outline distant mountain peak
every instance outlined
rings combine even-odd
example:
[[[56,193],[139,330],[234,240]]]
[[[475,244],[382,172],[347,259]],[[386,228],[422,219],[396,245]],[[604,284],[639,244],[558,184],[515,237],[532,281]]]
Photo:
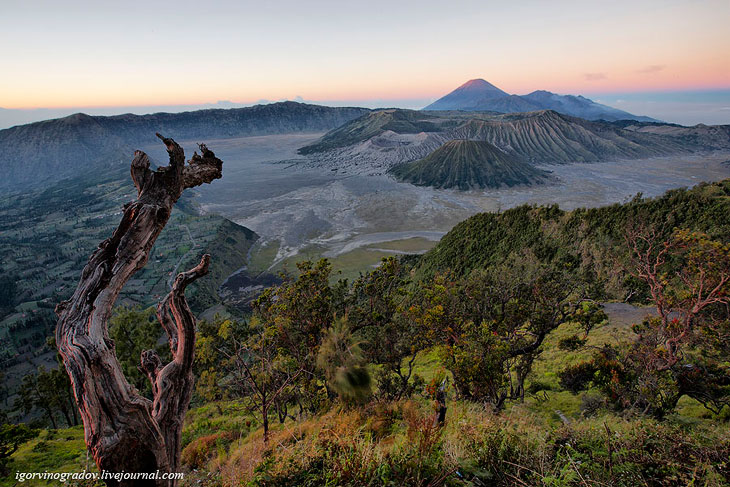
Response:
[[[476,78],[468,81],[460,86],[460,88],[472,86],[486,85],[493,86],[492,84],[481,78]]]
[[[495,88],[497,87],[481,78],[476,78],[468,81],[461,85],[459,88],[475,87],[488,87]]]
[[[560,113],[590,120],[601,120],[612,121],[629,119],[633,120],[651,122],[656,120],[646,117],[634,115],[624,111],[595,102],[580,95],[561,95],[545,90],[537,90],[524,96],[510,95],[483,79],[477,78],[468,81],[453,91],[424,108],[423,110],[451,110],[474,111],[489,111],[503,113],[521,113],[546,109],[551,109]]]
[[[481,78],[476,78],[468,81],[460,86],[455,90],[452,93],[467,91],[481,93],[492,93],[496,95],[503,96],[509,96],[508,94],[494,85]]]
[[[62,118],[61,120],[64,120],[68,122],[77,123],[84,122],[90,120],[92,120],[93,117],[85,113],[79,112],[67,116]]]
[[[485,100],[505,100],[511,98],[509,94],[483,79],[477,78],[468,81],[451,92],[425,108],[425,110],[474,110],[474,107]],[[508,101],[504,103],[512,103]]]

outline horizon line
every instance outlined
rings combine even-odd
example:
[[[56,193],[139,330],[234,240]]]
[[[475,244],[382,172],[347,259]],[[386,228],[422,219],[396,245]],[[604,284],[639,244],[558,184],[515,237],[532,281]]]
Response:
[[[208,105],[212,107],[219,105],[240,105],[232,108],[238,108],[284,102],[292,102],[325,105],[329,103],[341,104],[348,103],[355,107],[357,103],[419,101],[436,100],[454,91],[457,87],[441,95],[406,97],[393,96],[319,100],[310,100],[297,95],[291,98],[281,98],[273,100],[262,98],[252,101],[237,101],[227,100],[205,101],[187,101],[153,104],[140,103],[136,104],[106,104],[72,105],[24,106],[19,107],[7,106],[0,106],[1,110],[31,111],[36,110],[102,109],[139,108],[151,108],[158,107],[165,108]],[[699,93],[730,92],[730,85],[725,86],[688,88],[683,88],[619,90],[574,92],[560,91],[554,91],[547,89],[536,89],[521,95],[517,93],[507,93],[522,96],[538,91],[547,91],[561,95],[586,96],[610,96],[636,94],[659,94],[666,95],[688,93]],[[483,78],[473,78],[469,81]],[[221,106],[224,110],[226,106]]]

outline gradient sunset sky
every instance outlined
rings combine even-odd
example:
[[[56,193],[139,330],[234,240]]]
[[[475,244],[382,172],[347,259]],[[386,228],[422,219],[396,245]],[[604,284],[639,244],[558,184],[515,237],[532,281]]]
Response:
[[[299,97],[324,102],[378,102],[381,106],[417,104],[438,98],[470,78],[484,78],[510,93],[524,94],[537,89],[584,95],[694,91],[730,90],[730,0],[687,1],[563,1],[559,2],[425,1],[207,1],[143,2],[3,0],[0,9],[0,47],[4,69],[0,82],[0,108],[94,107],[199,104],[225,100],[241,103]]]

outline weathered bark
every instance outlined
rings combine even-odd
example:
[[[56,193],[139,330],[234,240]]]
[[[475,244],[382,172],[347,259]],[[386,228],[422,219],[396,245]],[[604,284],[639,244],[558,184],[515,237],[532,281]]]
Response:
[[[137,199],[125,205],[122,220],[112,236],[100,244],[83,270],[80,281],[72,297],[56,306],[59,320],[56,330],[56,340],[65,367],[70,377],[84,426],[86,443],[100,470],[111,472],[175,472],[179,465],[181,427],[191,396],[193,383],[192,368],[195,334],[195,320],[185,300],[184,291],[187,285],[208,272],[209,256],[204,255],[198,267],[178,275],[169,294],[158,306],[158,314],[168,337],[173,359],[165,365],[153,351],[142,352],[141,367],[152,381],[153,401],[144,398],[125,378],[115,353],[114,342],[109,338],[107,326],[116,298],[129,278],[146,264],[151,248],[170,217],[173,206],[184,190],[221,177],[222,163],[205,145],[199,145],[202,155],[196,154],[186,165],[183,150],[174,140],[157,135],[166,145],[170,160],[170,164],[152,172],[147,154],[137,150],[131,165],[131,175],[138,192]],[[173,486],[176,482],[158,480],[106,481],[108,485],[140,486],[144,485]]]

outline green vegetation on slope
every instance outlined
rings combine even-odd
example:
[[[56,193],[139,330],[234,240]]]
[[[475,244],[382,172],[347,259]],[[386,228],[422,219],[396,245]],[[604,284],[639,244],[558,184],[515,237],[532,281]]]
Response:
[[[589,209],[582,208],[567,212],[554,205],[545,207],[520,206],[501,213],[480,213],[458,224],[430,251],[423,258],[418,267],[419,275],[429,276],[439,271],[449,270],[457,276],[465,276],[475,269],[483,269],[504,261],[508,256],[529,250],[541,261],[554,263],[572,271],[599,288],[595,297],[624,299],[637,291],[637,284],[616,263],[625,253],[624,233],[630,225],[643,224],[659,228],[668,236],[675,227],[704,232],[716,240],[730,241],[730,179],[715,183],[699,185],[691,189],[678,189],[669,191],[661,197],[646,199],[638,197],[627,203]]]
[[[331,281],[332,266],[325,260],[298,264],[299,273],[267,291],[253,304],[253,318],[247,323],[219,317],[198,324],[196,360],[198,410],[191,412],[185,429],[183,463],[192,470],[186,485],[318,486],[469,485],[636,486],[729,485],[728,390],[727,303],[730,263],[727,216],[730,180],[600,209],[565,212],[558,208],[525,206],[497,215],[477,215],[452,231],[446,253],[429,252],[415,271],[393,257],[351,283]],[[664,302],[663,321],[641,319],[642,311],[625,304],[601,308],[593,298],[622,293],[641,298],[641,284],[653,284],[635,271],[632,242],[623,237],[631,229],[641,231],[654,251],[667,249],[665,261],[657,266],[661,286],[652,303]],[[583,381],[588,390],[574,394],[563,373],[590,358],[610,353],[619,358],[605,361],[617,375],[594,374]],[[717,410],[700,410],[709,381],[707,370],[723,379]],[[682,399],[659,411],[646,405],[646,395],[675,395],[677,386]],[[694,306],[696,283],[707,285],[697,298],[717,305]],[[19,469],[22,455],[11,459]],[[690,372],[692,383],[680,383]],[[628,391],[622,386],[643,385]]]
[[[6,477],[0,477],[0,486],[5,487],[20,485],[25,485],[33,487],[49,485],[49,481],[39,480],[31,480],[19,484],[15,477],[16,472],[30,473],[35,472],[41,473],[48,472],[96,472],[97,468],[92,458],[87,455],[84,439],[84,431],[80,425],[72,428],[43,430],[37,437],[23,444],[11,457],[7,467],[10,474]],[[88,481],[84,486],[100,485]]]
[[[102,174],[93,173],[77,179],[61,181],[48,189],[0,198],[0,251],[3,255],[2,269],[5,276],[12,276],[12,285],[2,284],[3,300],[0,306],[0,363],[7,365],[25,361],[41,353],[55,323],[54,306],[74,289],[82,269],[100,242],[109,237],[118,223],[123,205],[133,199],[134,187],[128,178],[128,169],[117,168]],[[197,214],[192,200],[184,198],[173,211],[170,221],[161,234],[151,252],[149,262],[127,284],[121,296],[120,304],[148,306],[155,303],[169,291],[169,283],[175,272],[186,270],[197,263],[203,253],[210,253],[212,257],[210,276],[192,286],[188,294],[193,309],[198,312],[218,302],[217,289],[226,277],[245,264],[248,250],[258,237],[255,233],[218,216]],[[9,380],[15,384],[18,378],[13,373]]]
[[[248,253],[251,247],[259,236],[249,229],[236,224],[226,219],[211,215],[206,217],[215,220],[217,225],[215,235],[207,242],[203,253],[209,253],[212,257],[207,278],[196,282],[189,300],[192,309],[200,311],[219,303],[218,289],[227,277],[244,265],[247,261]],[[195,255],[192,259],[181,266],[179,270],[186,270],[196,264],[195,260],[199,260],[199,256]]]
[[[345,486],[536,486],[543,485],[560,487],[598,485],[617,487],[694,485],[725,486],[728,473],[725,463],[730,447],[726,430],[700,427],[689,432],[677,424],[607,416],[585,419],[578,423],[547,428],[540,417],[523,406],[515,406],[510,415],[497,415],[478,405],[466,402],[449,403],[449,422],[442,428],[433,427],[433,410],[427,401],[409,400],[357,408],[339,409],[298,422],[291,422],[275,427],[269,447],[263,446],[259,431],[236,444],[221,458],[209,449],[215,481],[207,485],[243,485],[288,487],[332,485]]]
[[[542,182],[547,179],[548,173],[521,161],[516,157],[507,154],[488,142],[484,141],[457,139],[448,142],[423,159],[394,166],[388,171],[399,179],[417,185],[431,186],[437,188],[457,188],[462,190],[492,188],[503,186],[529,185]]]

